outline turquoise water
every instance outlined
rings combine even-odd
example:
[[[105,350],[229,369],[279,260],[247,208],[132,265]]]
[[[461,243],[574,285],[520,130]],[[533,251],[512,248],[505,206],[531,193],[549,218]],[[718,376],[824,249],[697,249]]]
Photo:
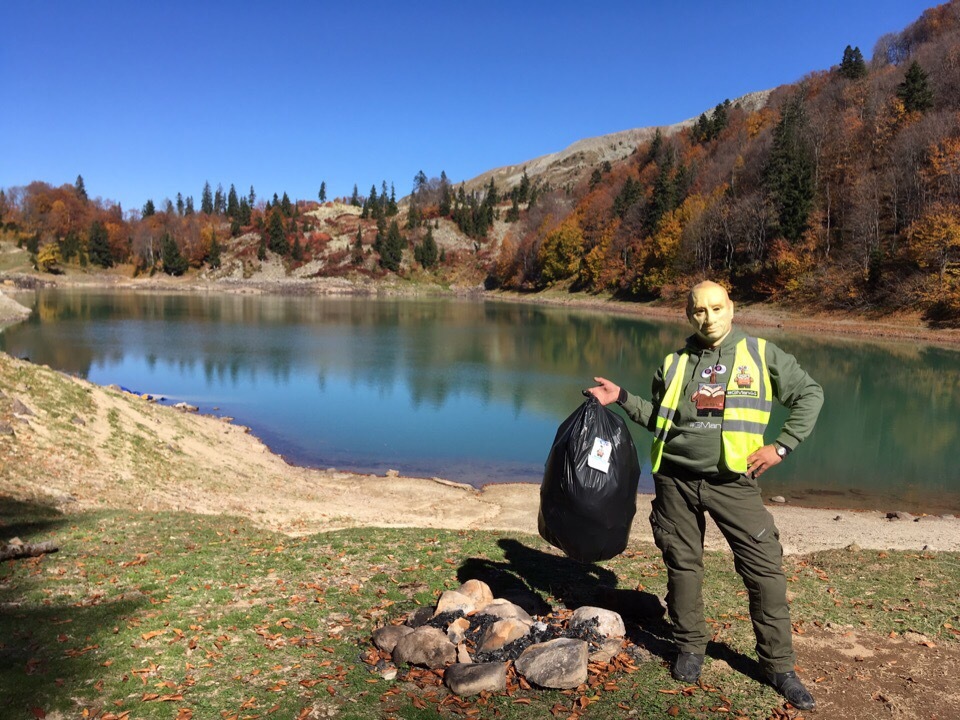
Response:
[[[0,350],[89,379],[200,406],[201,411],[235,417],[291,463],[383,474],[388,468],[415,476],[436,476],[477,485],[507,481],[539,482],[557,426],[583,401],[580,392],[599,373],[641,394],[649,394],[650,379],[666,352],[680,346],[689,330],[682,322],[653,322],[595,312],[478,301],[83,292],[44,290],[25,298],[35,309],[28,321],[0,332]],[[952,454],[960,444],[960,354],[952,350],[908,344],[782,334],[764,329],[761,334],[790,351],[824,387],[826,402],[814,436],[761,480],[766,495],[783,495],[798,504],[932,512],[960,512],[960,472]],[[646,458],[650,435],[631,423],[639,453]],[[653,490],[646,462],[640,490]]]

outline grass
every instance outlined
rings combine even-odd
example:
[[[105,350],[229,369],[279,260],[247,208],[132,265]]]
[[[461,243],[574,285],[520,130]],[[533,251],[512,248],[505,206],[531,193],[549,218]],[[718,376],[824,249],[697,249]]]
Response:
[[[772,691],[737,671],[724,676],[723,687],[679,693],[664,665],[670,629],[665,621],[636,614],[640,602],[665,593],[665,575],[655,547],[639,546],[603,565],[583,566],[559,556],[536,537],[503,533],[396,529],[358,529],[298,538],[273,534],[239,518],[173,513],[100,512],[65,516],[46,506],[0,499],[0,537],[58,541],[60,553],[0,564],[0,697],[5,698],[5,717],[194,718],[325,717],[356,718],[499,717],[503,718],[660,716],[703,717],[727,706],[727,717],[768,717],[782,702]],[[500,594],[551,607],[599,604],[622,611],[635,652],[627,666],[591,676],[591,684],[576,691],[545,691],[512,687],[509,694],[459,699],[448,694],[434,673],[402,670],[396,681],[386,681],[367,664],[372,629],[435,602],[437,595],[471,577],[483,578]],[[830,621],[880,633],[917,631],[941,643],[954,643],[960,569],[957,554],[834,551],[786,560],[797,632]],[[746,668],[753,662],[753,638],[742,588],[728,556],[715,552],[707,557],[707,611],[716,633],[712,654]]]

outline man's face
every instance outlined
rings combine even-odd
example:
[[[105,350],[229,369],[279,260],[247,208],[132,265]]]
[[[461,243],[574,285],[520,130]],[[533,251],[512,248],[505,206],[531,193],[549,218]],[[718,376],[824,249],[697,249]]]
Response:
[[[698,337],[707,344],[711,346],[718,343],[730,332],[734,313],[733,305],[724,289],[717,285],[709,285],[705,287],[697,287],[692,291],[690,305],[688,309],[688,318]]]

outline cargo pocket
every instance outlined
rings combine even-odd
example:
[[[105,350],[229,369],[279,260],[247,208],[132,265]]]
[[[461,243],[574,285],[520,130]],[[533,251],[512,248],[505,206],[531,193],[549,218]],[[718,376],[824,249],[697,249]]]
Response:
[[[675,536],[675,525],[671,522],[655,511],[650,514],[649,519],[655,544],[663,553],[668,552],[672,540]]]
[[[773,541],[779,542],[780,533],[774,522],[773,517],[769,516],[768,520],[761,524],[754,526],[754,528],[748,531],[749,536],[757,543],[761,543]]]

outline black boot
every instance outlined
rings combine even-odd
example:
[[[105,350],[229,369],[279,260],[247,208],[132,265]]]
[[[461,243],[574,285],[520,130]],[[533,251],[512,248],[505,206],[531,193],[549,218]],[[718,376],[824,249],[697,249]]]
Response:
[[[815,700],[802,683],[794,671],[789,671],[784,673],[768,673],[767,677],[770,683],[778,693],[782,695],[791,705],[800,710],[812,710],[815,706]]]
[[[671,665],[671,674],[674,679],[681,682],[690,683],[696,683],[701,675],[702,667],[704,659],[704,655],[687,652],[679,652]]]

